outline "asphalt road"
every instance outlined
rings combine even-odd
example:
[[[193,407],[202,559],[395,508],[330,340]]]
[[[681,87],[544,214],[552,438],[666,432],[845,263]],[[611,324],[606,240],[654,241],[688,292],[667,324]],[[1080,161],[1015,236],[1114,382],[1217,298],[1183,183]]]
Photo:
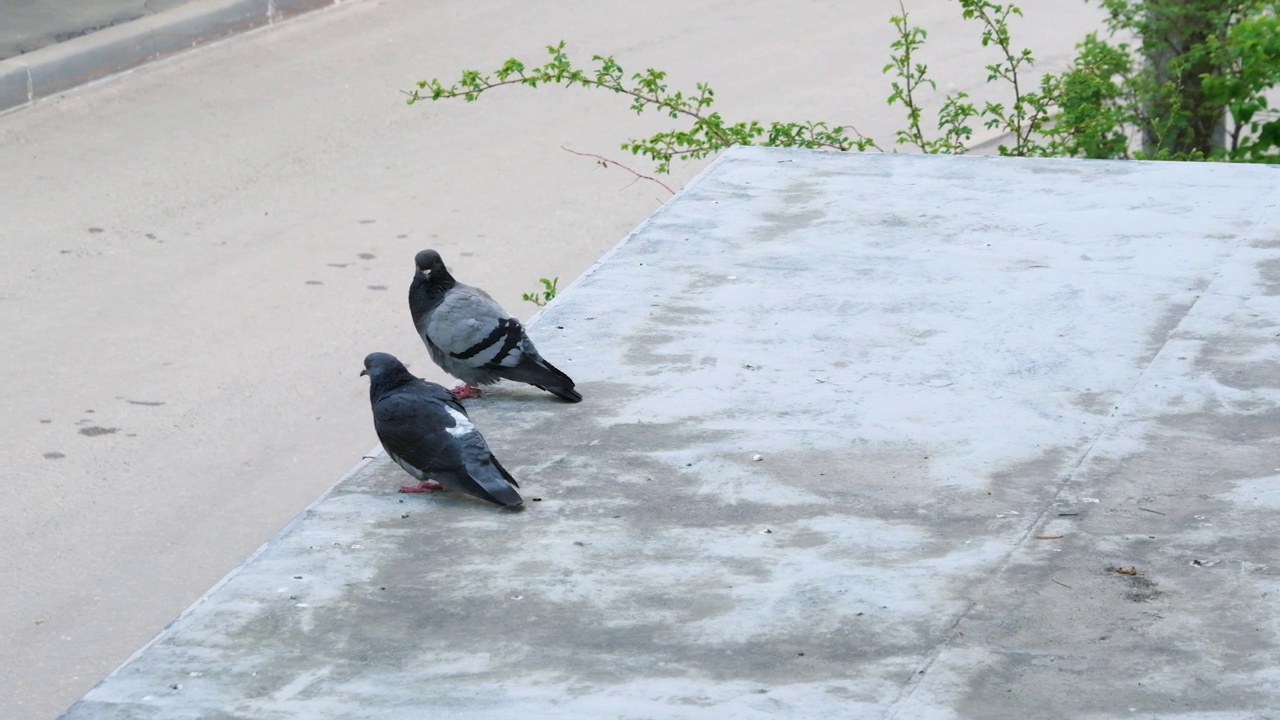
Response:
[[[674,85],[710,81],[726,116],[839,120],[889,145],[902,113],[885,105],[887,51],[896,1],[776,3],[737,0],[689,6],[682,2],[462,3],[368,0],[313,14],[100,82],[0,117],[3,285],[0,289],[0,341],[7,370],[0,405],[8,440],[0,451],[9,476],[0,488],[0,644],[5,647],[0,703],[16,718],[50,718],[90,688],[342,475],[375,443],[359,361],[373,349],[396,353],[427,378],[444,381],[413,334],[404,297],[415,251],[434,246],[463,281],[481,285],[521,317],[535,309],[519,299],[545,275],[569,282],[659,205],[666,192],[560,149],[616,155],[625,137],[665,126],[660,118],[635,118],[616,96],[580,90],[512,90],[475,103],[404,105],[399,92],[419,79],[497,63],[511,55],[537,59],[543,45],[566,39],[579,57],[613,52],[626,68],[664,67]],[[918,0],[912,18],[930,29],[927,52],[941,88],[980,91],[990,57],[952,2]],[[1063,66],[1074,43],[1098,21],[1096,7],[1028,0],[1014,38],[1037,49],[1044,67]],[[687,165],[670,181],[678,185],[699,168]]]

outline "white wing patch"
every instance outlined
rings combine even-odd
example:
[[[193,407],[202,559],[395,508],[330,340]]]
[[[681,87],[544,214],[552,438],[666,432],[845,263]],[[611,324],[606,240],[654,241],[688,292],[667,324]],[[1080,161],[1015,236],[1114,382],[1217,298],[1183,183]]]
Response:
[[[466,416],[452,407],[446,405],[445,409],[453,417],[455,424],[453,427],[447,428],[447,432],[454,437],[460,437],[475,431],[474,425],[469,420]]]

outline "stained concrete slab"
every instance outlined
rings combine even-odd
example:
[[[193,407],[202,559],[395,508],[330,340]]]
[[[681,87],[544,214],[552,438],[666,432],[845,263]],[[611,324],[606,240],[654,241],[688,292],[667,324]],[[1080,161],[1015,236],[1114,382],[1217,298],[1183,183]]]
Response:
[[[889,79],[878,75],[894,33],[887,19],[900,11],[897,0],[860,0],[853,23],[812,21],[850,16],[847,0],[818,0],[801,12],[768,0],[669,0],[436,2],[379,0],[349,2],[173,57],[0,114],[0,165],[13,180],[0,195],[4,279],[0,284],[0,356],[13,358],[0,391],[0,465],[11,469],[0,489],[0,624],[0,716],[53,720],[314,500],[375,443],[364,388],[349,373],[371,346],[395,352],[431,379],[443,381],[403,318],[413,254],[429,244],[523,320],[536,309],[519,299],[547,276],[567,285],[669,197],[663,189],[560,148],[615,157],[619,142],[668,127],[660,116],[631,117],[619,96],[574,90],[498,93],[477,103],[403,104],[402,90],[430,77],[456,77],[463,67],[490,67],[511,55],[534,61],[547,43],[566,38],[578,63],[595,53],[614,54],[629,68],[663,67],[675,87],[710,82],[726,118],[829,119],[884,141],[903,125],[902,109],[885,104]],[[940,87],[991,100],[976,35],[953,0],[911,0],[911,17],[929,32],[928,60]],[[1104,10],[1081,0],[1025,0],[1015,37],[1036,50],[1038,70],[1060,70],[1072,63],[1074,43],[1098,26]],[[679,188],[707,163],[677,164],[668,183]],[[114,434],[85,436],[87,425],[120,429]],[[57,381],[49,382],[49,358],[57,358]],[[832,86],[832,75],[866,79]],[[27,97],[25,67],[15,86]],[[0,96],[9,86],[0,60]]]
[[[577,379],[587,400],[571,407],[529,388],[502,386],[471,405],[473,418],[523,485],[529,507],[513,514],[453,495],[398,496],[402,473],[381,456],[365,462],[67,713],[64,718],[468,718],[555,717],[1264,718],[1280,706],[1280,572],[1276,564],[1280,463],[1280,221],[1275,168],[1219,165],[840,154],[737,148],[727,153],[547,308],[532,326],[542,351]]]

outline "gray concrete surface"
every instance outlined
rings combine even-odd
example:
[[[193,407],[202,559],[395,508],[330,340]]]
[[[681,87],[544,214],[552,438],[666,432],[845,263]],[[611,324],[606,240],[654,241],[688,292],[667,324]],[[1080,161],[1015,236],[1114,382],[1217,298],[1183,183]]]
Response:
[[[623,138],[667,125],[659,118],[633,118],[618,98],[584,92],[512,92],[473,104],[403,106],[398,91],[419,79],[538,53],[543,44],[566,38],[579,59],[593,52],[616,53],[627,68],[665,67],[673,84],[710,81],[726,117],[837,118],[881,139],[901,125],[900,112],[885,105],[884,63],[896,1],[816,2],[784,10],[766,2],[655,2],[462,3],[373,0],[349,3],[202,48],[46,99],[0,117],[0,325],[0,351],[8,368],[0,399],[6,438],[0,457],[9,474],[0,491],[0,707],[15,718],[54,718],[323,492],[375,443],[362,384],[352,381],[351,368],[372,348],[394,352],[431,379],[443,380],[412,333],[404,300],[414,252],[435,245],[465,280],[482,285],[521,317],[534,309],[519,299],[545,275],[568,283],[659,205],[666,193],[558,149],[612,154]],[[912,3],[913,16],[930,30],[928,57],[942,87],[980,92],[987,57],[947,0]],[[1018,32],[1050,68],[1066,62],[1073,42],[1096,24],[1097,8],[1078,3],[1028,2]],[[701,166],[677,168],[677,187]]]
[[[523,387],[503,387],[471,405],[473,417],[532,501],[515,514],[457,496],[398,496],[402,473],[382,456],[365,463],[64,716],[69,720],[112,718],[1102,718],[1264,718],[1280,707],[1280,568],[1276,567],[1280,423],[1280,199],[1274,167],[836,154],[734,149],[545,310],[533,328],[540,347],[578,380],[586,401],[569,407]]]

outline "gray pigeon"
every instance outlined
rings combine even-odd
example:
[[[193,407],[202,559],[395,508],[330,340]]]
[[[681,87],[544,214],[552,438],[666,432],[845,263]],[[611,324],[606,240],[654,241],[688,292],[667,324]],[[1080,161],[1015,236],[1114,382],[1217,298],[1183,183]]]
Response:
[[[403,486],[400,492],[428,492],[445,489],[455,489],[481,499],[505,506],[519,506],[524,503],[516,488],[518,484],[493,455],[484,439],[471,422],[459,401],[445,387],[414,377],[396,357],[385,353],[372,353],[365,358],[362,374],[370,378],[370,397],[376,433],[391,459],[419,481],[419,485]]]
[[[433,250],[422,250],[415,258],[416,272],[409,291],[409,304],[414,324],[436,364],[465,383],[451,392],[459,399],[480,396],[474,385],[491,385],[504,378],[533,385],[570,402],[579,402],[583,398],[574,388],[574,380],[541,357],[519,321],[509,315],[484,291],[456,281],[448,272],[439,254]]]

